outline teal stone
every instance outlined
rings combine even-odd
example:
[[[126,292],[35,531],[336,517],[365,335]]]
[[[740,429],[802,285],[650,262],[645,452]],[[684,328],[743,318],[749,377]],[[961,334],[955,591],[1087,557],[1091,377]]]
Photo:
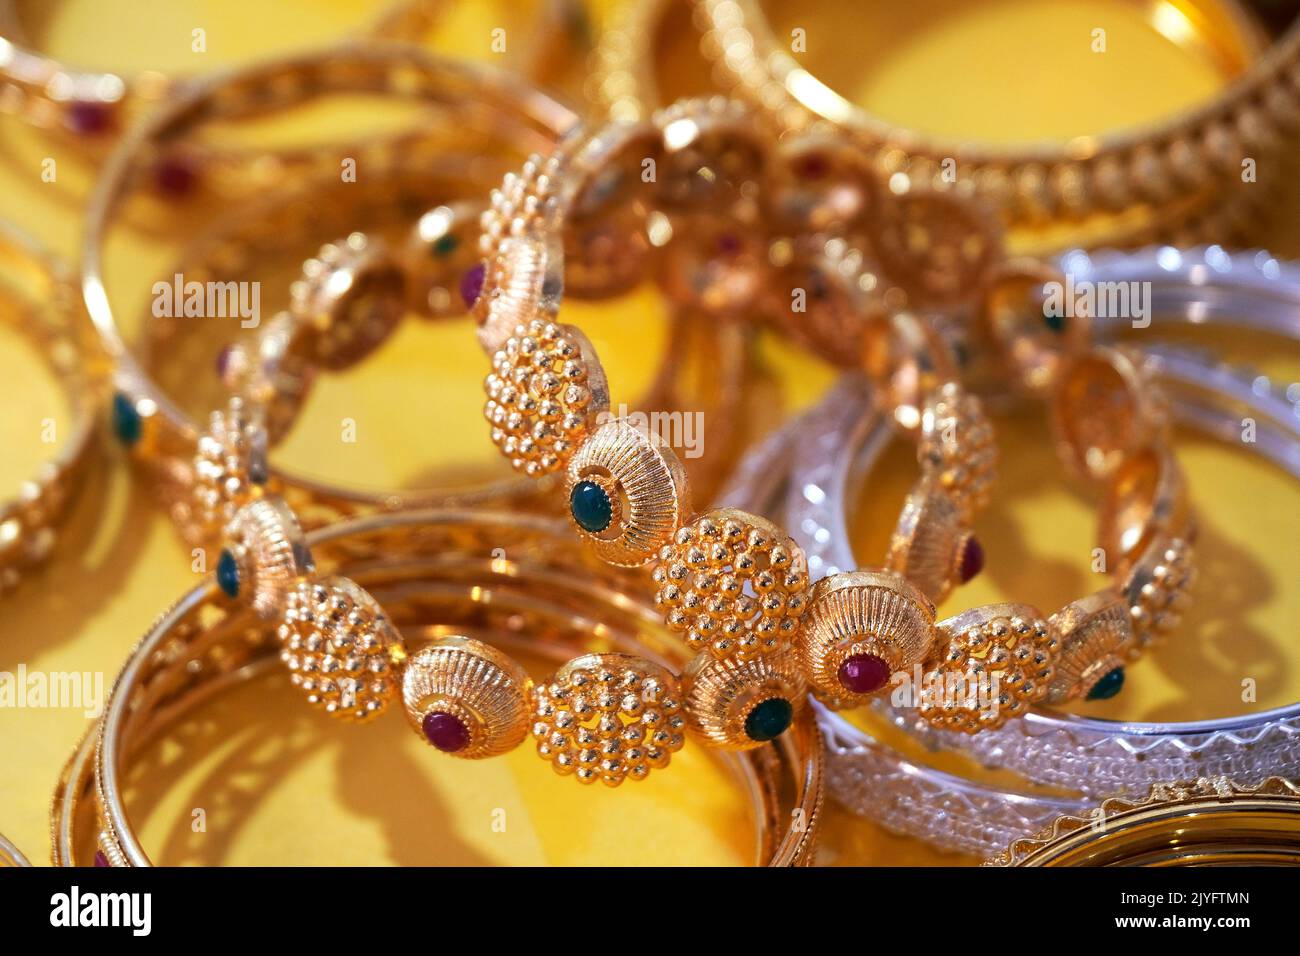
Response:
[[[1087,695],[1087,700],[1107,700],[1118,694],[1124,685],[1125,676],[1123,667],[1115,667],[1096,682]]]
[[[764,742],[769,741],[777,737],[788,729],[793,719],[793,708],[790,702],[782,698],[771,698],[761,702],[750,711],[745,720],[745,732],[752,740]]]
[[[1044,313],[1044,323],[1049,330],[1058,334],[1064,331],[1066,327],[1066,320],[1064,316],[1058,315],[1053,315]]]
[[[455,251],[459,245],[459,240],[455,235],[449,233],[438,238],[432,245],[432,250],[437,258],[445,258]]]
[[[113,395],[111,410],[111,421],[113,432],[121,443],[128,448],[136,444],[141,439],[143,428],[143,419],[132,400],[120,391]]]
[[[585,480],[574,484],[570,494],[570,507],[573,518],[582,529],[590,533],[598,533],[609,527],[613,516],[613,508],[608,494],[597,482]]]
[[[240,579],[239,568],[232,552],[228,549],[223,549],[219,557],[216,572],[216,579],[222,591],[232,598],[237,598],[240,590]]]

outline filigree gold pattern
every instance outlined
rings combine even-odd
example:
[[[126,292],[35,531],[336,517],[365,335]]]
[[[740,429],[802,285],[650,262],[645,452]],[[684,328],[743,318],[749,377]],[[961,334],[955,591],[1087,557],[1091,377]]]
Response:
[[[628,654],[589,654],[569,662],[534,692],[532,734],[536,740],[538,753],[561,775],[573,775],[582,783],[600,782],[615,788],[628,779],[644,779],[652,770],[667,767],[673,754],[685,744],[681,691],[676,678],[662,666]]]
[[[1022,604],[1006,603],[976,608],[940,622],[937,627],[946,641],[936,657],[936,694],[919,693],[918,711],[923,719],[937,727],[971,733],[998,726],[1025,713],[1029,705],[1042,701],[1048,693],[1059,641],[1048,622],[1042,619],[1034,608]],[[989,698],[989,708],[979,707],[980,692]],[[952,694],[953,688],[961,688],[962,693]],[[975,681],[975,687],[961,685]]]
[[[209,546],[216,544],[237,511],[260,494],[268,479],[266,432],[260,415],[239,397],[233,397],[224,410],[214,411],[210,417],[208,431],[199,437],[194,458],[190,500],[176,505],[175,516],[182,526],[185,539],[194,545]]]
[[[1157,540],[1137,563],[1124,582],[1123,590],[1129,604],[1130,615],[1138,647],[1144,648],[1176,627],[1190,601],[1190,591],[1196,582],[1197,571],[1194,561],[1194,549],[1188,540],[1177,537]]]
[[[280,657],[290,672],[290,680],[306,694],[308,702],[329,714],[352,721],[367,721],[383,712],[399,692],[399,670],[406,652],[400,635],[371,596],[351,580],[341,577],[329,577],[316,581],[303,581],[289,594],[284,616],[277,632],[281,645]]]
[[[809,584],[806,560],[800,547],[771,522],[735,509],[718,509],[679,529],[672,543],[661,548],[653,575],[658,588],[656,601],[670,627],[684,635],[689,646],[697,650],[707,649],[715,658],[749,657],[776,652],[792,645],[807,604]]]
[[[491,426],[492,439],[517,470],[536,478],[564,468],[575,451],[595,428],[597,416],[608,408],[608,389],[597,359],[584,335],[572,327],[536,320],[516,328],[515,333],[493,357],[493,370],[484,382],[488,397],[484,413]]]
[[[996,476],[997,454],[992,428],[979,399],[954,382],[948,382],[923,404],[918,447],[918,460],[923,474],[931,476],[950,497],[965,521],[969,522],[977,511],[987,505]]]

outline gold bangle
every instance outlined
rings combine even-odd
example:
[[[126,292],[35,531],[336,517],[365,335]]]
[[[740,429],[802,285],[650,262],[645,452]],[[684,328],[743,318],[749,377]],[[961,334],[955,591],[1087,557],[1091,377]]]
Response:
[[[97,446],[97,428],[105,390],[108,367],[95,339],[92,327],[78,299],[75,280],[68,267],[6,223],[0,222],[0,268],[6,274],[0,284],[0,319],[30,338],[69,394],[72,422],[59,454],[42,466],[36,476],[24,483],[17,498],[0,501],[0,593],[17,585],[25,572],[38,566],[50,555],[56,540],[57,530],[81,484]]]
[[[1258,208],[1257,186],[1242,183],[1242,160],[1249,155],[1261,167],[1280,155],[1288,135],[1300,121],[1300,30],[1294,25],[1213,103],[1131,133],[1078,137],[1060,147],[1015,149],[939,140],[883,122],[844,99],[816,80],[775,38],[755,0],[697,0],[697,23],[705,35],[702,47],[727,87],[771,111],[785,129],[800,129],[819,118],[843,127],[887,174],[902,172],[919,182],[936,176],[945,160],[955,162],[960,175],[997,206],[1022,251],[1040,253],[1072,245],[1129,245],[1164,240],[1188,245],[1196,241],[1229,242],[1251,223],[1250,210]],[[1234,32],[1243,39],[1237,61],[1249,57],[1254,24],[1206,4],[1190,22],[1227,23],[1232,29],[1207,28],[1217,40]]]
[[[516,695],[532,683],[503,652],[485,641],[553,656],[574,641],[602,649],[572,661],[559,675],[580,680],[604,667],[640,678],[648,700],[656,680],[665,690],[682,658],[678,645],[662,632],[648,603],[625,596],[625,581],[615,573],[590,566],[557,521],[506,513],[435,511],[380,515],[330,527],[313,535],[311,543],[332,576],[321,579],[336,598],[348,597],[349,611],[335,605],[312,622],[326,642],[350,636],[350,653],[364,657],[394,650],[381,636],[398,627],[429,644],[409,657],[391,657],[395,671],[368,670],[366,697],[377,683],[400,684],[408,718],[438,746],[464,757],[487,757],[528,735]],[[200,700],[280,659],[320,707],[341,716],[373,717],[382,707],[329,708],[333,693],[307,675],[306,659],[314,653],[327,663],[331,647],[293,639],[302,616],[285,618],[277,635],[208,583],[190,593],[159,621],[131,655],[107,703],[103,718],[65,768],[52,808],[54,862],[73,866],[95,855],[97,865],[149,865],[133,830],[121,787],[125,759]],[[756,802],[760,862],[786,866],[810,862],[821,799],[821,746],[814,723],[807,719],[780,750],[720,756],[740,772]],[[621,692],[610,705],[586,685],[595,715],[578,719],[608,746],[615,738],[603,727],[624,706],[640,715],[622,725],[629,735],[671,703],[624,705]],[[579,693],[551,711],[554,680],[527,696],[548,727],[588,706]],[[361,585],[382,596],[391,616],[377,611]],[[538,750],[553,758],[549,733],[538,738]],[[86,851],[87,829],[94,822],[97,850]],[[785,806],[776,795],[781,786],[791,786],[792,802]],[[668,723],[653,722],[651,737],[670,731]],[[286,586],[313,587],[303,579]]]
[[[131,76],[111,71],[92,71],[69,65],[39,52],[24,36],[20,19],[11,1],[0,8],[0,111],[19,117],[24,123],[71,142],[92,157],[101,156],[121,132],[200,80],[197,76],[170,76],[150,69]],[[355,32],[366,39],[379,42],[416,41],[433,30],[451,4],[437,0],[386,0],[381,9]],[[539,79],[553,76],[555,61],[574,47],[575,30],[567,28],[574,16],[565,3],[541,3],[537,19],[525,36],[524,75]]]
[[[23,854],[8,840],[0,833],[0,867],[28,867],[32,865]]]
[[[1273,776],[1253,786],[1240,785],[1225,775],[1190,782],[1154,785],[1145,797],[1107,799],[1089,814],[1061,816],[1035,836],[1014,841],[1005,851],[985,863],[991,866],[1057,867],[1066,866],[1300,866],[1300,787],[1293,781]]]
[[[569,208],[604,161],[630,133],[618,126],[567,143],[548,160],[530,159],[522,174],[508,176],[484,221],[487,283],[475,306],[482,345],[492,357],[485,412],[496,444],[517,469],[535,477],[563,471],[574,525],[601,558],[630,568],[652,563],[659,607],[699,656],[691,669],[759,684],[768,678],[768,665],[803,675],[816,695],[836,707],[861,704],[890,685],[890,676],[924,664],[944,677],[998,678],[1003,691],[995,710],[977,713],[965,699],[921,703],[920,714],[935,725],[971,732],[998,725],[1040,701],[1114,694],[1123,684],[1123,662],[1174,622],[1191,582],[1190,541],[1193,525],[1178,469],[1168,451],[1158,394],[1137,362],[1119,350],[1098,350],[1071,363],[1053,397],[1063,450],[1079,472],[1109,488],[1105,544],[1114,556],[1116,584],[1045,619],[1029,606],[1003,604],[977,609],[936,624],[933,605],[957,575],[968,580],[981,556],[965,525],[986,494],[994,461],[990,433],[976,399],[960,392],[940,341],[918,320],[899,314],[873,339],[868,359],[900,424],[921,430],[922,483],[904,510],[885,570],[834,575],[810,591],[803,552],[766,519],[726,509],[695,516],[685,475],[670,448],[623,419],[603,422],[609,389],[594,349],[578,329],[557,322],[564,262],[556,238]],[[681,133],[672,124],[689,123],[693,134],[709,128],[688,120],[679,107],[655,119],[666,145]],[[706,168],[728,168],[720,157],[710,156]],[[919,579],[920,590],[899,571]]]
[[[83,260],[85,300],[105,348],[116,366],[112,424],[119,440],[164,482],[170,504],[186,506],[200,428],[153,382],[121,337],[104,283],[101,254],[111,217],[122,207],[131,188],[139,185],[141,172],[169,154],[178,135],[203,118],[239,118],[276,106],[287,106],[337,92],[382,92],[456,113],[457,145],[449,147],[447,124],[367,145],[352,155],[379,168],[390,167],[412,146],[411,158],[418,161],[439,147],[447,158],[467,159],[461,149],[491,152],[553,141],[575,118],[566,108],[499,72],[440,59],[408,47],[371,45],[341,47],[262,65],[195,84],[131,131],[113,154],[90,209]],[[313,524],[341,514],[395,507],[420,496],[330,488],[300,477],[287,481],[301,496]],[[258,194],[261,188],[288,176],[339,182],[338,157],[318,148],[278,153],[266,169],[244,181],[241,192]],[[216,177],[223,170],[204,167]]]

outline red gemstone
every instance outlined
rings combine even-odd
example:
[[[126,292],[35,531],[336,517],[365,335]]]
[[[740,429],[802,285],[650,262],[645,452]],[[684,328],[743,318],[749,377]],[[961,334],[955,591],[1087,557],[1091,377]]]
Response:
[[[819,153],[811,153],[802,158],[797,167],[799,173],[802,178],[810,180],[820,179],[828,173],[830,165],[826,156]]]
[[[884,659],[875,654],[859,654],[848,657],[838,668],[837,675],[840,684],[852,693],[859,694],[873,693],[886,685],[890,674],[890,667]]]
[[[104,133],[112,126],[113,114],[111,106],[103,102],[87,101],[75,101],[68,105],[66,120],[68,126],[75,134],[92,136]]]
[[[108,859],[104,852],[101,850],[97,850],[94,856],[94,866],[100,868],[106,868],[110,866]]]
[[[464,723],[452,714],[435,711],[425,715],[422,721],[422,730],[429,742],[442,752],[454,753],[464,749],[470,743],[470,732]]]
[[[486,263],[480,262],[472,267],[463,274],[460,283],[459,290],[466,307],[472,307],[481,294],[485,282],[486,272]]]
[[[961,583],[967,583],[981,572],[984,565],[984,553],[981,545],[976,537],[970,536],[966,541],[962,552],[959,571]]]
[[[193,191],[198,181],[198,172],[193,163],[184,157],[175,155],[162,157],[155,165],[152,172],[154,187],[159,194],[171,199],[180,199],[188,197]]]

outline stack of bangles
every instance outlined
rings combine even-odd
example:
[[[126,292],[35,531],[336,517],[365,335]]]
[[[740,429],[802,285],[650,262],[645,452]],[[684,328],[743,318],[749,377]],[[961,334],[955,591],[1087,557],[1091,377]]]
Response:
[[[283,662],[292,680],[316,708],[346,720],[366,723],[394,705],[436,750],[473,760],[501,755],[530,739],[557,772],[614,786],[666,767],[682,745],[691,706],[679,683],[685,652],[659,622],[649,602],[631,598],[618,574],[595,567],[556,520],[498,512],[403,512],[340,523],[311,535],[312,550],[322,558],[319,571],[283,502],[265,497],[242,512],[239,522],[259,528],[261,549],[235,603],[211,580],[183,597],[136,646],[112,690],[104,713],[67,766],[54,801],[54,861],[60,865],[149,866],[131,816],[130,761],[202,702]],[[807,713],[776,748],[718,755],[752,805],[759,865],[801,865],[810,863],[822,799],[822,744],[815,723]],[[534,681],[515,655],[562,663],[550,676]],[[255,614],[273,607],[274,630]]]
[[[1152,325],[1224,326],[1300,342],[1300,267],[1263,252],[1168,246],[1011,259],[1004,234],[1035,221],[987,170],[1010,166],[1016,193],[1072,192],[1060,181],[1033,191],[1029,160],[974,156],[986,176],[947,185],[933,174],[929,146],[851,112],[809,110],[806,71],[770,56],[757,2],[698,0],[690,5],[715,68],[746,99],[685,99],[653,113],[636,90],[619,101],[615,70],[600,79],[616,118],[592,124],[508,74],[381,42],[350,45],[183,83],[116,144],[90,202],[82,261],[88,342],[73,341],[74,310],[51,295],[50,355],[91,422],[103,391],[111,432],[144,473],[206,577],[155,622],[133,650],[59,781],[52,812],[53,858],[59,866],[146,866],[166,856],[142,845],[149,804],[137,784],[149,753],[209,701],[276,670],[320,713],[363,726],[395,709],[438,754],[477,761],[530,745],[557,775],[614,789],[666,771],[688,742],[716,759],[750,804],[758,865],[814,864],[825,790],[854,815],[938,847],[1013,862],[1057,857],[1047,848],[1104,798],[1115,815],[1219,795],[1293,807],[1300,760],[1300,705],[1194,723],[1106,721],[1070,709],[1121,694],[1131,666],[1178,631],[1197,579],[1197,518],[1172,437],[1177,424],[1235,443],[1250,422],[1249,449],[1300,479],[1300,386],[1283,391],[1202,349],[1129,335],[1126,314],[1049,305],[1050,290],[1076,283],[1149,287]],[[487,360],[483,427],[513,473],[406,489],[328,483],[273,463],[323,373],[349,371],[381,350],[408,316],[439,323],[468,311]],[[1098,514],[1092,566],[1102,583],[1058,608],[1004,600],[943,616],[936,610],[983,571],[987,555],[974,530],[998,487],[998,448],[990,408],[1027,400],[1045,408],[1063,473],[1086,487]],[[134,342],[123,333],[124,294],[108,265],[111,234],[160,166],[181,155],[199,163],[184,198],[227,208],[182,235],[174,273],[233,283],[293,271],[293,281],[274,284],[269,320],[223,342],[211,381],[188,386],[213,332],[155,314]],[[340,191],[334,146],[282,151],[247,182],[234,154],[194,151],[210,123],[236,123],[356,93],[418,109],[421,127],[358,147],[367,176]],[[566,302],[612,300],[650,282],[668,303],[667,344],[635,409],[617,404],[591,337],[559,315]],[[94,431],[84,424],[49,470],[0,511],[0,591],[45,556]],[[845,371],[820,400],[740,455],[763,426],[755,328],[764,324]],[[1105,165],[1139,162],[1142,144],[1105,142],[1095,156],[1053,158],[1051,167],[1095,185],[1076,213],[1143,206],[1160,227],[1221,212],[1223,155],[1191,208],[1177,212]],[[883,554],[855,555],[847,515],[900,437],[916,470]],[[710,456],[680,456],[641,410],[703,408]],[[1248,88],[1296,75],[1297,33],[1286,33]],[[397,4],[376,31],[405,33],[423,23],[425,4]],[[953,754],[964,771],[931,767],[925,753]],[[0,837],[0,864],[26,862]],[[48,262],[43,272],[66,292],[69,279]],[[1239,116],[1229,99],[1202,117]],[[0,232],[0,254],[25,245]]]
[[[1183,722],[1112,721],[1037,708],[993,731],[973,736],[946,732],[905,709],[874,701],[881,728],[874,733],[824,708],[818,711],[829,746],[828,787],[837,800],[859,815],[940,847],[986,856],[1068,814],[1084,814],[1100,797],[1142,793],[1155,784],[1222,775],[1245,787],[1277,775],[1300,775],[1300,705],[1214,719]],[[854,563],[847,515],[894,430],[866,378],[847,377],[816,406],[751,453],[720,498],[741,506],[782,512],[806,547],[812,577],[833,576]],[[1059,263],[1073,275],[1099,281],[1132,278],[1153,283],[1151,323],[1160,330],[1186,323],[1244,327],[1253,332],[1300,341],[1295,309],[1300,282],[1296,267],[1262,252],[1229,254],[1216,247],[1186,250],[1167,247],[1131,253],[1067,254]],[[1300,395],[1280,391],[1259,375],[1228,366],[1198,348],[1153,344],[1142,349],[1140,362],[1170,396],[1173,419],[1228,444],[1241,445],[1244,423],[1254,424],[1253,440],[1243,445],[1289,474],[1300,478]],[[979,766],[1011,771],[1021,785],[1008,787],[939,770],[889,743],[891,731],[902,731],[926,750],[947,750],[970,755]],[[1120,331],[1117,323],[1095,322],[1094,333],[1107,340]]]
[[[729,508],[695,513],[682,467],[670,448],[623,419],[598,424],[609,392],[598,359],[580,330],[556,322],[563,264],[555,237],[593,162],[629,131],[617,125],[508,177],[485,218],[486,284],[474,308],[492,365],[485,413],[496,445],[527,475],[564,472],[570,514],[580,535],[609,563],[630,567],[651,565],[657,606],[695,652],[692,686],[740,697],[765,686],[796,703],[804,686],[834,708],[861,706],[892,685],[890,676],[920,668],[995,683],[996,707],[976,713],[952,700],[919,702],[920,717],[937,728],[973,733],[998,727],[1037,703],[1113,695],[1123,684],[1123,667],[1176,622],[1191,582],[1192,519],[1180,470],[1167,444],[1167,411],[1141,360],[1119,348],[1096,348],[1054,363],[1035,359],[1034,384],[1043,389],[1042,364],[1054,364],[1050,400],[1069,467],[1098,486],[1103,499],[1102,536],[1113,584],[1048,616],[1024,604],[996,604],[936,622],[933,605],[980,570],[984,555],[969,525],[991,490],[995,460],[991,429],[977,398],[962,389],[944,342],[921,321],[899,312],[869,334],[867,365],[878,378],[894,424],[916,440],[920,476],[904,507],[882,567],[837,572],[812,585],[803,549],[767,519]],[[764,712],[759,707],[701,727],[722,742],[740,744]],[[662,125],[666,145],[678,131],[671,117]]]

